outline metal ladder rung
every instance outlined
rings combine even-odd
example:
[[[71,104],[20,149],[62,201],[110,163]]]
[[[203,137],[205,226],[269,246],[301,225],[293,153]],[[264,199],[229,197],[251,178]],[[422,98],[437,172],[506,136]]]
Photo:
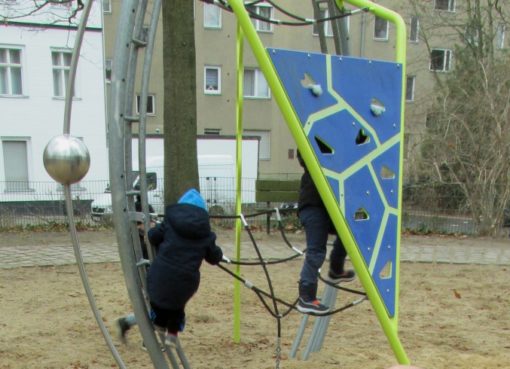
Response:
[[[147,46],[147,42],[143,40],[133,37],[132,39],[132,43],[138,48],[139,48]]]
[[[124,116],[124,120],[129,123],[135,122],[139,122],[140,119],[139,116],[126,116],[128,115]]]

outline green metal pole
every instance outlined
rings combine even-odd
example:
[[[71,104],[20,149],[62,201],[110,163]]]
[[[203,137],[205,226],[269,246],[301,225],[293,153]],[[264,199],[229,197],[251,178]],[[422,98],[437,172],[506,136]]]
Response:
[[[244,75],[243,56],[244,39],[242,30],[238,23],[237,27],[236,50],[237,74],[236,124],[236,215],[240,215],[242,211],[242,200],[241,196],[242,178],[242,144],[243,122],[243,79]],[[241,338],[240,329],[241,284],[239,280],[234,279],[234,310],[233,339],[235,343],[239,343]],[[235,237],[236,259],[240,262],[241,254],[241,238],[242,226],[241,219],[236,218]],[[235,271],[236,275],[240,276],[241,270],[240,265],[236,265]]]

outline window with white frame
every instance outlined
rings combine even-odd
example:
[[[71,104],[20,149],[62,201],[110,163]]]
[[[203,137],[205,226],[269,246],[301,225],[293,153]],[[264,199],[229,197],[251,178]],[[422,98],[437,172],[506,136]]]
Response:
[[[111,0],[102,0],[102,5],[104,14],[105,13],[111,13],[112,11]]]
[[[203,14],[204,18],[203,23],[204,28],[209,28],[220,29],[222,26],[221,8],[213,4],[204,3]]]
[[[50,1],[50,6],[59,7],[73,8],[72,7],[72,0],[68,0],[66,1]]]
[[[204,94],[221,94],[221,68],[213,66],[205,66],[204,69]]]
[[[453,12],[455,11],[455,0],[435,0],[434,9],[439,10],[443,10]]]
[[[246,68],[244,71],[244,97],[255,98],[270,98],[270,92],[269,87],[265,78],[262,72],[257,68]]]
[[[417,16],[413,16],[412,18],[411,16],[410,29],[409,36],[410,34],[409,40],[412,42],[417,43],[419,40],[419,19]]]
[[[244,136],[250,136],[259,137],[259,160],[271,160],[271,130],[244,130],[243,133]]]
[[[374,39],[377,40],[384,40],[384,41],[388,40],[389,36],[389,22],[386,20],[382,18],[375,16],[374,27]]]
[[[20,48],[9,48],[0,46],[0,95],[13,96],[20,96],[23,94],[22,71],[22,57]]]
[[[323,22],[318,22],[314,23],[313,28],[313,35],[319,35],[319,30],[320,30],[319,26],[323,28],[324,34],[327,37],[333,37],[333,33],[331,23],[331,21],[327,21]],[[319,11],[319,19],[329,18],[329,10],[327,9],[320,8]]]
[[[319,33],[319,28],[317,27],[323,27],[324,31],[324,35],[327,37],[333,37],[332,22],[333,21],[326,21],[324,22],[314,23],[313,28],[313,35],[318,35]],[[329,18],[330,17],[329,12],[329,10],[325,8],[320,8],[319,11],[319,19]],[[345,17],[340,20],[346,22],[347,33],[350,29],[350,17]]]
[[[105,78],[106,82],[111,82],[112,74],[112,67],[113,63],[112,59],[105,59]]]
[[[248,6],[249,10],[257,15],[262,18],[268,19],[272,19],[273,15],[273,8],[270,4],[260,3],[259,4]],[[273,27],[271,23],[263,21],[263,20],[252,17],[252,21],[254,25],[256,30],[262,32],[273,32]]]
[[[147,102],[146,111],[147,115],[154,115],[156,114],[155,103],[155,95],[151,94],[147,94]],[[137,94],[136,99],[136,114],[140,114],[141,106],[140,107],[141,101],[141,96]]]
[[[496,48],[500,49],[504,49],[505,47],[505,40],[506,26],[504,23],[500,23],[497,25],[496,34]]]
[[[12,139],[5,139],[1,141],[4,161],[4,166],[5,190],[8,192],[20,192],[29,190],[28,159],[27,151],[28,147],[27,140]]]
[[[451,68],[452,58],[452,50],[435,48],[431,50],[430,59],[430,71],[448,72]]]
[[[410,102],[414,101],[415,87],[416,76],[410,75],[408,75],[406,79],[406,101]]]
[[[53,79],[53,93],[54,97],[65,97],[65,91],[69,77],[70,72],[70,68],[72,56],[72,52],[67,50],[52,50],[51,55],[52,59]],[[73,90],[73,96],[75,96],[76,89]]]
[[[467,44],[473,46],[478,46],[480,37],[480,33],[478,28],[476,24],[471,24],[466,27],[465,35],[465,39]]]

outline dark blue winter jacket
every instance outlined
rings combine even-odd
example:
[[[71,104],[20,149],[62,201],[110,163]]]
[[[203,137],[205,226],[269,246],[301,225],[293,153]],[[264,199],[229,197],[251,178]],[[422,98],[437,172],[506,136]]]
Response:
[[[197,206],[186,204],[175,204],[166,207],[164,221],[148,232],[149,242],[158,249],[158,253],[150,267],[147,277],[147,285],[150,302],[162,309],[181,309],[198,289],[200,280],[200,267],[204,259],[211,264],[218,264],[223,256],[221,248],[216,245],[216,234],[211,231],[208,212]]]

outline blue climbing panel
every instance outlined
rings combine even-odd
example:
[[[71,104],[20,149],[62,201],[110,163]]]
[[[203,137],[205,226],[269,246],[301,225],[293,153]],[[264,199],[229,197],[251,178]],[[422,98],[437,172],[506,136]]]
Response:
[[[398,247],[399,220],[400,158],[402,124],[401,120],[402,72],[400,64],[390,62],[269,48],[268,53],[311,145],[364,261],[390,317],[394,317],[396,304],[396,262]]]

